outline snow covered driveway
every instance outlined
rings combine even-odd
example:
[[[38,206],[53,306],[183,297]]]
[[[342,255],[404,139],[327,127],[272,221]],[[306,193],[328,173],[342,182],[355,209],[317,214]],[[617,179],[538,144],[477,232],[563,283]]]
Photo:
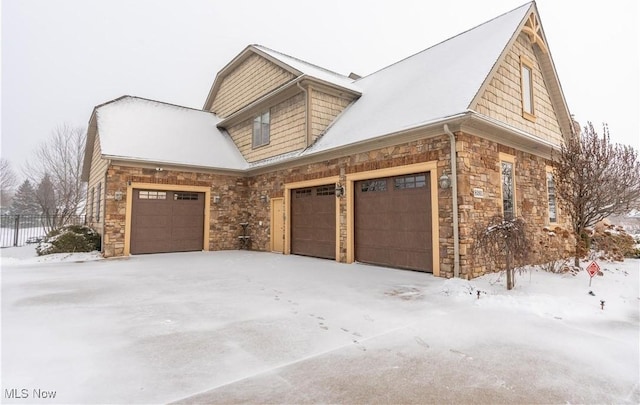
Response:
[[[2,402],[7,403],[237,403],[440,403],[444,402],[509,403],[640,403],[639,374],[639,261],[602,265],[604,276],[595,278],[590,289],[587,275],[565,276],[536,272],[518,277],[516,290],[508,293],[495,274],[471,281],[438,279],[426,274],[361,265],[346,265],[327,260],[253,252],[235,251],[135,256],[127,259],[47,263],[2,258]]]

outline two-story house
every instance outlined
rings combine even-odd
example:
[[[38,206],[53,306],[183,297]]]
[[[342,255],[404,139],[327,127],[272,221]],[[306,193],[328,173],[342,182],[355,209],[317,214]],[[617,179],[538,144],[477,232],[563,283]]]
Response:
[[[253,250],[312,256],[350,263],[354,261],[429,272],[441,276],[475,277],[486,271],[473,263],[473,227],[494,215],[521,216],[537,231],[563,223],[556,201],[550,159],[552,150],[572,134],[572,123],[535,4],[531,2],[367,76],[344,76],[259,45],[248,46],[218,73],[201,111],[127,95],[94,108],[89,124],[83,175],[88,184],[88,215],[91,224],[102,236],[105,257],[147,253],[204,250],[238,249],[245,242]]]

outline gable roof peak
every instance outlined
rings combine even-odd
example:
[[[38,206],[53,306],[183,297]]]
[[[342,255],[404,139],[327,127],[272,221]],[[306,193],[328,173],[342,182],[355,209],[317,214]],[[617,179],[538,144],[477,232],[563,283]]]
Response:
[[[450,37],[428,47],[404,58],[397,61],[378,70],[363,77],[366,78],[410,59],[419,55],[430,51],[438,47],[445,45],[449,42],[454,40],[471,32],[514,13],[518,13],[526,8],[528,9],[535,6],[535,1],[530,1],[513,9],[481,23],[475,26]]]

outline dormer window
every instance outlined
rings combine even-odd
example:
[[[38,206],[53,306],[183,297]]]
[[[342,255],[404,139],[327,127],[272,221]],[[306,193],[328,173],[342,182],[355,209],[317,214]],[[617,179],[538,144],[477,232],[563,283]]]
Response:
[[[253,138],[252,144],[253,148],[263,146],[269,144],[270,134],[270,115],[269,111],[267,111],[255,117],[253,121]]]
[[[524,118],[531,121],[535,121],[534,97],[533,90],[533,63],[527,58],[521,55],[520,59],[521,73],[521,84],[522,106],[522,114]]]

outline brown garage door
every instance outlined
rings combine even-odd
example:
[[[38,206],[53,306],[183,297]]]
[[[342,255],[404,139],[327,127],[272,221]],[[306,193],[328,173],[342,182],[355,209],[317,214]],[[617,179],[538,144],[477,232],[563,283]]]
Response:
[[[137,190],[133,191],[131,238],[130,250],[132,254],[188,251],[203,250],[204,202],[204,193],[149,190]]]
[[[324,258],[335,259],[336,230],[335,226],[336,220],[336,201],[334,185],[322,186],[291,190],[291,253],[296,254]]]
[[[432,264],[431,205],[429,173],[421,173],[410,175],[369,180],[356,182],[355,189],[355,257],[357,261],[374,264],[429,272],[433,271]]]

